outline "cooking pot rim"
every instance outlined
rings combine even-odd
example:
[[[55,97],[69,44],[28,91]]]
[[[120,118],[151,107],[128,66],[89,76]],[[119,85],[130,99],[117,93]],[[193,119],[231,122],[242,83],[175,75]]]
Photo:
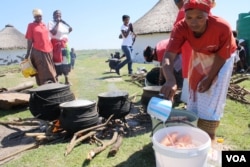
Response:
[[[85,107],[95,105],[96,103],[97,102],[93,101],[82,99],[76,99],[78,100],[74,100],[62,103],[58,106],[61,108],[72,108]]]
[[[98,97],[108,98],[119,97],[123,97],[128,95],[128,92],[124,91],[108,91],[110,92],[105,92],[98,94]]]
[[[40,92],[54,90],[62,89],[70,86],[68,85],[57,83],[47,83],[49,84],[45,84],[37,87],[36,88],[28,89],[28,92]]]

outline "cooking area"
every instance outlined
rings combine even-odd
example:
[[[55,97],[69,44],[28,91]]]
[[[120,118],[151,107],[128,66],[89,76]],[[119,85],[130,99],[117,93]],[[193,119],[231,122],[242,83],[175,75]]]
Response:
[[[154,0],[146,2],[128,0],[122,4],[117,1],[108,3],[87,1],[64,3],[46,0],[41,2],[32,1],[21,7],[7,1],[2,3],[2,11],[5,15],[1,19],[7,24],[0,32],[0,167],[148,167],[212,167],[235,166],[250,164],[248,153],[250,146],[250,49],[250,12],[244,13],[249,7],[247,0],[227,3],[228,8],[225,8],[225,0]],[[236,162],[239,154],[245,155],[247,162]],[[13,12],[20,14],[12,18]],[[230,7],[235,7],[228,12]]]
[[[104,92],[97,95],[97,101],[93,101],[85,99],[76,99],[74,94],[68,85],[56,83],[50,83],[48,84],[25,90],[30,94],[29,103],[29,111],[35,118],[30,118],[14,120],[6,122],[0,122],[2,126],[0,128],[6,133],[2,143],[3,148],[0,151],[1,156],[0,161],[7,162],[20,153],[27,150],[37,148],[42,145],[53,143],[68,142],[64,155],[67,156],[73,151],[74,147],[78,146],[82,143],[96,144],[96,148],[90,150],[86,160],[90,161],[92,159],[98,154],[110,146],[110,150],[107,156],[115,156],[119,149],[122,145],[124,137],[131,137],[150,131],[151,124],[149,115],[143,112],[141,106],[135,103],[137,97],[137,93],[133,93],[130,97],[128,92],[119,90]],[[4,154],[8,150],[11,143],[20,143],[13,147],[12,153]],[[19,130],[13,134],[13,132],[8,130],[7,126]],[[15,148],[23,144],[27,146],[25,147]]]
[[[158,139],[153,139],[156,161],[161,154],[157,152],[162,149],[160,144],[168,140],[172,141],[172,138],[165,139],[166,136],[158,137],[158,131],[166,127],[171,127],[180,126],[184,128],[191,128],[197,126],[197,117],[189,112],[179,109],[167,110],[168,107],[172,108],[172,102],[163,99],[159,94],[160,86],[147,86],[143,87],[141,96],[136,93],[130,94],[126,91],[115,89],[113,84],[113,90],[97,94],[97,101],[76,98],[73,92],[68,85],[56,83],[49,83],[44,85],[27,89],[30,96],[29,103],[29,109],[34,118],[29,118],[13,120],[6,122],[0,122],[4,126],[0,126],[2,130],[6,132],[5,136],[2,140],[2,149],[0,150],[1,162],[7,162],[21,153],[30,149],[34,149],[46,144],[67,143],[64,154],[65,157],[71,155],[76,147],[87,144],[96,146],[88,151],[84,164],[89,164],[99,154],[107,149],[108,151],[107,156],[112,157],[117,156],[118,152],[124,144],[124,138],[130,138],[141,134],[150,132],[152,137]],[[191,143],[187,143],[185,147],[184,143],[194,139],[189,137],[190,134],[185,134],[182,138],[183,132],[178,132],[175,130],[168,135],[172,136],[173,133],[181,134],[180,139],[184,142],[177,150],[183,147],[193,149],[201,146]],[[157,115],[159,108],[166,114],[166,119],[161,116]],[[8,127],[19,130],[15,132],[6,129]],[[12,148],[12,152],[9,146],[14,143],[16,143]],[[140,102],[136,102],[139,98]],[[158,164],[163,163],[157,161]]]

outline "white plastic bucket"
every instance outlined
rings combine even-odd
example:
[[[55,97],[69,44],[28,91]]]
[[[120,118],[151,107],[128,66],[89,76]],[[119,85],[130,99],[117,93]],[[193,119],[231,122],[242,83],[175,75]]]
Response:
[[[211,140],[208,134],[200,129],[198,128],[187,126],[170,126],[172,127],[167,127],[159,130],[154,134],[152,138],[153,146],[154,152],[155,150],[156,167],[205,167],[207,159],[208,152],[211,147]],[[198,146],[193,148],[181,149],[172,147],[168,147],[161,144],[160,142],[164,137],[172,132],[176,132],[180,135],[190,135],[194,144]]]
[[[152,127],[152,133],[155,133],[156,131],[165,127],[174,126],[179,126],[181,125],[186,126],[190,126],[190,125],[185,123],[186,122],[191,124],[192,126],[196,127],[197,125],[198,118],[194,112],[188,111],[186,110],[172,109],[168,118],[167,122],[165,123],[163,123],[163,121],[151,115]],[[168,120],[170,120],[172,116],[182,116],[187,117],[187,120],[184,122],[182,121],[171,122]]]

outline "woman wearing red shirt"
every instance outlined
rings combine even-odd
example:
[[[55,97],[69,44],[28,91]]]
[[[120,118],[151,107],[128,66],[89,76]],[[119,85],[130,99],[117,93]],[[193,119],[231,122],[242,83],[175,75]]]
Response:
[[[178,52],[185,41],[188,41],[193,51],[190,61],[190,64],[188,72],[189,92],[189,97],[187,105],[187,109],[196,113],[199,118],[198,121],[198,126],[210,135],[211,139],[215,139],[215,131],[219,124],[220,118],[222,117],[225,104],[228,87],[233,67],[234,59],[233,55],[236,49],[236,45],[232,33],[232,31],[229,25],[224,19],[214,16],[208,15],[213,4],[213,0],[184,0],[185,19],[177,23],[172,31],[170,40],[162,63],[163,65],[163,72],[166,82],[162,88],[161,92],[167,97],[165,98],[173,99],[176,89],[176,82],[173,73],[173,61]]]
[[[34,20],[35,18],[34,22],[28,24],[27,33],[26,31],[26,36],[25,36],[28,41],[27,52],[25,58],[27,58],[30,56],[31,61],[33,65],[36,69],[38,73],[35,75],[36,79],[37,85],[41,85],[46,83],[49,82],[57,82],[56,77],[56,73],[53,61],[52,60],[52,45],[49,39],[49,32],[46,26],[42,21],[42,11],[39,9],[34,9],[33,12]]]

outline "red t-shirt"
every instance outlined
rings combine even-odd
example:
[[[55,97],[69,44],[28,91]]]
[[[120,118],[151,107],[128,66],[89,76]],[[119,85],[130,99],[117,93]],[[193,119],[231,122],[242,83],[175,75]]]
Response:
[[[32,22],[34,23],[30,23],[28,26],[26,34],[26,39],[31,40],[32,40],[33,44],[33,47],[38,50],[45,52],[51,52],[52,50],[52,45],[49,39],[49,32],[45,24],[44,23],[40,23]]]
[[[182,45],[181,49],[182,59],[182,74],[183,78],[187,78],[188,76],[188,71],[190,60],[192,53],[192,49],[189,43],[187,41]],[[183,20],[185,16],[185,11],[183,6],[179,11],[175,22],[174,25],[176,25],[179,21]]]
[[[175,25],[177,25],[175,24],[181,20],[183,20],[185,16],[185,11],[183,6],[179,11],[177,17],[176,16],[176,20],[174,24]]]
[[[156,45],[156,49],[157,61],[162,62],[163,57],[165,53],[169,40],[170,39],[165,39],[167,40],[163,40],[157,43]]]
[[[174,26],[169,43],[167,47],[167,51],[171,52],[178,53],[179,49],[183,44],[186,41],[188,41],[194,51],[210,55],[211,53],[215,53],[225,59],[229,58],[234,51],[236,50],[236,46],[235,41],[233,37],[232,31],[229,25],[224,19],[214,16],[208,16],[208,26],[204,34],[199,38],[195,38],[192,31],[189,28],[185,21],[183,20],[179,22]]]
[[[190,60],[192,53],[192,49],[189,43],[186,41],[182,46],[181,50],[182,56],[182,74],[183,78],[187,78],[188,76],[188,72]],[[179,11],[175,22],[174,25],[175,25],[180,21],[184,19],[185,15],[185,10],[183,6]],[[211,13],[208,14],[211,15]]]

